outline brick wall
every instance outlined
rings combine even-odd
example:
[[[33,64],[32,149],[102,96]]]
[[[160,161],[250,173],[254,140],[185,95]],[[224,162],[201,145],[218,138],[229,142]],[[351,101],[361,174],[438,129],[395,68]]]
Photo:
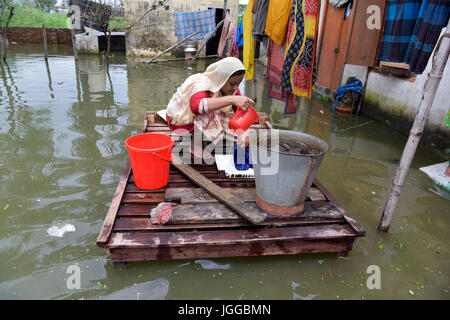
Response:
[[[22,27],[9,27],[8,30],[7,37],[10,42],[13,41],[19,43],[43,43],[43,35],[42,28]],[[47,43],[52,44],[72,44],[71,35],[71,29],[67,29],[47,28]]]

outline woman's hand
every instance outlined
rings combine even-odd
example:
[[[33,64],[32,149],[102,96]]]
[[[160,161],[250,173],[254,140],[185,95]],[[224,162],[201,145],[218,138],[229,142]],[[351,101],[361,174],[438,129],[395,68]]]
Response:
[[[236,96],[232,96],[232,104],[240,109],[241,109],[244,111],[248,110],[251,107],[255,107],[255,102],[251,99],[245,96],[241,96],[237,95]]]

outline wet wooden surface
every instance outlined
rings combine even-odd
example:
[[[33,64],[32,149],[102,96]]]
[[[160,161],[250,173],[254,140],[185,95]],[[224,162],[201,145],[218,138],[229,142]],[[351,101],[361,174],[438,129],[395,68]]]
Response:
[[[267,217],[258,225],[251,223],[179,172],[173,165],[170,169],[169,182],[165,187],[155,190],[143,190],[135,185],[132,172],[127,164],[118,186],[97,241],[97,245],[106,249],[115,264],[122,266],[122,262],[167,259],[204,258],[232,256],[247,256],[310,253],[315,252],[336,252],[344,256],[351,250],[355,238],[364,235],[365,231],[332,197],[318,181],[314,182],[307,196],[303,213],[289,217],[282,217],[264,213]],[[238,197],[252,210],[261,211],[255,204],[255,184],[253,178],[229,178],[214,165],[194,164],[190,166],[219,186],[230,195]],[[166,225],[151,224],[150,211],[163,201],[173,203],[173,214]],[[142,132],[158,132],[167,133],[165,122],[155,113],[150,113],[143,123]],[[256,124],[262,128],[271,128],[270,123],[263,116],[264,124]]]

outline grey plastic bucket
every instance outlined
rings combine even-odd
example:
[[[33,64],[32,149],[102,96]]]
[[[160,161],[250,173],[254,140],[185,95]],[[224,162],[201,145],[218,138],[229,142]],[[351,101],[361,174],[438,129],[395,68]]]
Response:
[[[323,158],[328,149],[328,144],[321,139],[311,135],[299,132],[283,130],[276,130],[279,134],[279,139],[299,140],[306,143],[313,148],[320,152],[316,154],[295,154],[274,150],[267,148],[267,137],[260,135],[257,147],[254,139],[250,148],[254,168],[256,191],[256,203],[263,210],[269,213],[277,215],[288,216],[303,212],[304,208],[304,202]],[[272,160],[267,164],[261,156],[264,153]],[[278,160],[278,168],[274,171],[274,161]],[[257,150],[258,154],[254,154]]]

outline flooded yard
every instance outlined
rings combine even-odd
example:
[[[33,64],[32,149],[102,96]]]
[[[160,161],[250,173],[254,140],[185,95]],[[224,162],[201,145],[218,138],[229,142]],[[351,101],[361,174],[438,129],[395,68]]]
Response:
[[[434,185],[418,168],[445,161],[425,145],[419,146],[404,187],[388,233],[378,232],[377,228],[406,138],[390,129],[387,125],[366,117],[332,112],[331,103],[318,97],[302,101],[296,115],[283,115],[284,104],[268,98],[263,65],[257,65],[257,111],[268,113],[269,119],[276,128],[306,132],[324,140],[330,145],[316,177],[356,220],[366,229],[366,237],[358,238],[348,256],[340,259],[336,254],[306,254],[300,255],[165,261],[130,263],[126,271],[116,271],[104,249],[98,248],[95,243],[128,157],[124,140],[139,131],[146,111],[163,109],[176,89],[188,75],[203,71],[212,60],[200,60],[188,71],[183,62],[147,65],[128,59],[122,54],[115,53],[108,73],[98,55],[80,55],[77,64],[73,58],[71,46],[49,46],[48,65],[44,59],[41,45],[11,45],[7,61],[0,64],[0,268],[0,299],[341,299],[449,299],[450,275],[449,227],[450,221],[449,201],[433,192]],[[366,270],[373,265],[380,267],[381,289],[369,289],[366,282],[370,275]],[[69,266],[78,266],[81,270],[81,285],[79,289],[67,288]],[[62,237],[50,236],[48,230],[51,226],[74,225]],[[252,86],[250,81],[246,86],[246,95],[253,97]]]

